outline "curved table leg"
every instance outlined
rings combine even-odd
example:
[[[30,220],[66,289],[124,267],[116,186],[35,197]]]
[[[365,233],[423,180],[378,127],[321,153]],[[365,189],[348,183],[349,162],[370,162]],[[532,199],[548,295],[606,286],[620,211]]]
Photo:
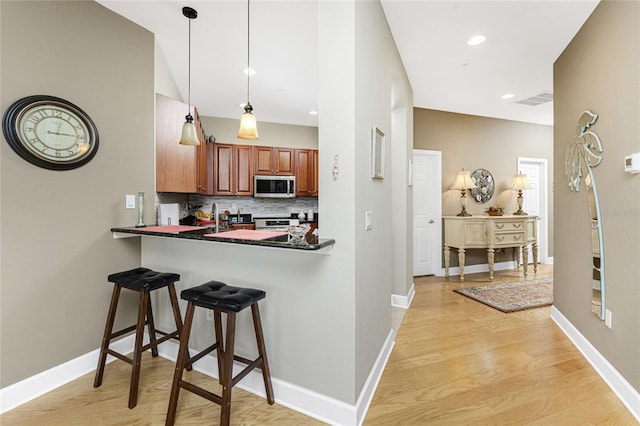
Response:
[[[450,247],[446,245],[444,247],[444,253],[445,273],[445,277],[449,277],[450,259]]]
[[[532,245],[532,252],[533,258],[534,272],[537,272],[538,258],[538,246],[537,242],[534,242]]]
[[[465,249],[463,249],[459,248],[458,251],[459,263],[460,277],[460,281],[464,281],[464,274],[465,254]]]
[[[523,269],[524,275],[526,278],[528,271],[528,246],[526,245],[524,245],[522,249],[523,263]]]
[[[488,248],[487,251],[488,264],[489,272],[489,276],[490,280],[493,280],[494,274],[494,266],[495,250],[492,248]]]

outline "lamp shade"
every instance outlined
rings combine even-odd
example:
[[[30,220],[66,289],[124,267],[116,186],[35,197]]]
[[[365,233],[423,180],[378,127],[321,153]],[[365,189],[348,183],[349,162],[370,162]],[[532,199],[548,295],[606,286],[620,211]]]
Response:
[[[530,189],[531,187],[528,182],[527,176],[524,174],[520,173],[514,175],[514,179],[512,185],[512,189],[515,190]]]
[[[243,113],[240,123],[239,131],[236,138],[247,140],[258,140],[259,136],[257,130],[256,119],[250,109],[245,108],[245,113]]]
[[[182,135],[179,144],[183,145],[196,146],[200,145],[200,141],[199,141],[196,128],[193,122],[193,119],[191,115],[188,115],[182,129]]]
[[[454,183],[451,189],[472,189],[477,187],[473,182],[470,176],[469,171],[465,171],[464,169],[458,173]]]

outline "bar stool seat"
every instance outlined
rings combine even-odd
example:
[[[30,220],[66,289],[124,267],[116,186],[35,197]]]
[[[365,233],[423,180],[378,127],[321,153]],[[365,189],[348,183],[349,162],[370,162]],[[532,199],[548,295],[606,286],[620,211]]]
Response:
[[[158,345],[163,342],[172,338],[178,339],[182,330],[182,322],[174,283],[180,281],[180,275],[176,273],[164,273],[141,267],[108,275],[108,282],[114,283],[112,296],[101,346],[98,364],[94,381],[94,387],[101,386],[103,378],[107,355],[111,355],[132,365],[128,407],[133,409],[137,404],[137,397],[142,353],[151,348],[152,357],[158,357]],[[164,287],[168,289],[170,301],[176,326],[176,330],[172,332],[165,332],[155,328],[150,297],[150,292]],[[114,332],[113,330],[120,293],[122,288],[139,292],[138,316],[136,324]],[[135,330],[135,339],[133,357],[128,357],[109,348],[111,340]],[[143,346],[144,329],[147,325],[150,343]],[[158,334],[163,336],[158,338]]]
[[[183,388],[221,406],[220,425],[229,425],[230,419],[231,391],[234,386],[251,371],[257,367],[261,369],[267,397],[267,401],[270,405],[274,404],[274,398],[258,305],[258,301],[264,299],[266,294],[262,290],[234,287],[218,281],[210,281],[199,286],[183,290],[180,297],[188,302],[175,370],[166,421],[166,425],[173,425],[175,421],[179,391]],[[220,384],[222,388],[222,395],[217,395],[182,379],[184,369],[192,366],[192,364],[213,351],[216,350]],[[189,358],[188,344],[196,306],[213,310],[214,317],[215,343]],[[252,361],[234,354],[236,313],[251,306],[254,329],[258,351],[258,357]],[[246,364],[247,366],[233,378],[233,360]],[[222,321],[222,313],[226,313],[226,330],[223,340]]]

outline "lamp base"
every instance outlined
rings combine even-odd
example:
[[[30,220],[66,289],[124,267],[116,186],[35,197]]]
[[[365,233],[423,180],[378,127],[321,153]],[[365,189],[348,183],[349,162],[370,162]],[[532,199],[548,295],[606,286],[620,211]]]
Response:
[[[466,209],[464,209],[459,213],[458,212],[457,216],[462,217],[468,217],[473,216],[467,212]]]
[[[521,209],[518,209],[517,211],[512,214],[514,215],[529,215],[526,212]]]

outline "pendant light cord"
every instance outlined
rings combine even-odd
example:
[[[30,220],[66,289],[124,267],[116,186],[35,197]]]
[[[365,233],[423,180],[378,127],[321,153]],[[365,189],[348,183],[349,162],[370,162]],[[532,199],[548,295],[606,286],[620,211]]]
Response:
[[[191,23],[192,19],[190,17],[189,19],[189,25],[188,46],[189,53],[188,56],[188,102],[189,106],[188,115],[190,115],[190,111],[191,105],[190,99],[191,79]]]
[[[250,65],[250,0],[247,0],[247,105],[250,105],[250,84],[249,82],[251,70]]]

